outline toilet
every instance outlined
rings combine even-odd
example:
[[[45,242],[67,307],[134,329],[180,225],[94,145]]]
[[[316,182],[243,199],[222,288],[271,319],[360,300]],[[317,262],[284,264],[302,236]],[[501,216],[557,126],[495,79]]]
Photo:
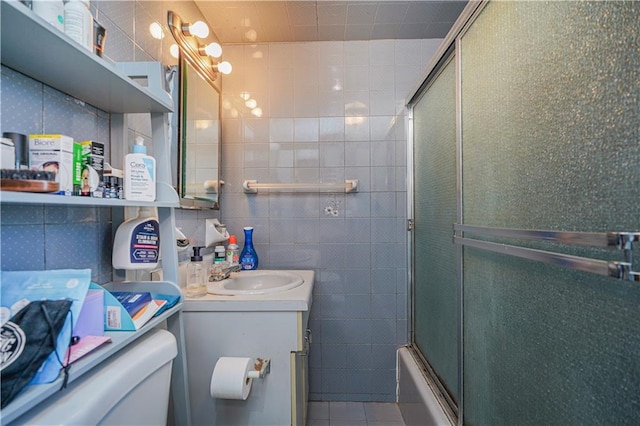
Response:
[[[167,331],[158,329],[143,336],[81,378],[14,421],[13,425],[166,425],[172,363],[177,354],[177,345],[174,336]]]

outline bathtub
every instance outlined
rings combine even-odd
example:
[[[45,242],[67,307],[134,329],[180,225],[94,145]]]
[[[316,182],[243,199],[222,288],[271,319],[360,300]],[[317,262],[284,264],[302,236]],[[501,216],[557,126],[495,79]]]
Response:
[[[400,347],[397,352],[397,386],[398,404],[405,422],[406,426],[455,426],[456,423],[452,415],[447,412],[442,406],[417,361],[409,348],[405,347]]]

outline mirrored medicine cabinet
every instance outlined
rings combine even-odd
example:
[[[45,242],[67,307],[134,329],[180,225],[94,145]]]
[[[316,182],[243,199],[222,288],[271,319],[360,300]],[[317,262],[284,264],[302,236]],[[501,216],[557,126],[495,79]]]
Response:
[[[181,53],[178,66],[173,69],[178,79],[176,100],[178,108],[171,125],[174,125],[173,138],[176,144],[172,147],[173,169],[176,173],[174,180],[180,199],[181,207],[191,209],[219,209],[220,175],[220,143],[221,129],[220,110],[221,96],[214,84],[201,76],[186,56]]]

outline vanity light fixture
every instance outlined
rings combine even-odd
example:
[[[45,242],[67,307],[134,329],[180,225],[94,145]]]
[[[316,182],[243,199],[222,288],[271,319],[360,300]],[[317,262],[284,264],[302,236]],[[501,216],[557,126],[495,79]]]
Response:
[[[222,47],[217,43],[211,43],[206,46],[197,39],[200,38],[206,38],[209,33],[209,28],[204,22],[200,21],[193,24],[185,23],[180,16],[171,11],[168,11],[167,19],[169,28],[180,50],[183,54],[185,58],[203,78],[212,84],[217,77],[218,73],[229,74],[233,68],[229,62],[225,61],[221,62],[213,58],[219,58],[222,54]]]

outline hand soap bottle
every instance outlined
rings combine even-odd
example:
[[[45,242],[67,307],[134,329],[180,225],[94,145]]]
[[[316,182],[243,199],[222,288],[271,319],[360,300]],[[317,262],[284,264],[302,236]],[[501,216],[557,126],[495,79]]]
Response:
[[[193,247],[193,255],[190,262],[187,266],[187,283],[185,293],[187,297],[203,297],[207,292],[206,284],[207,280],[207,269],[204,265],[203,258],[200,253],[201,247]]]
[[[253,231],[253,227],[244,227],[245,241],[244,246],[240,255],[240,262],[242,270],[254,270],[258,268],[258,256],[253,246],[252,237]]]
[[[125,221],[118,228],[115,235],[113,246],[112,266],[116,269],[132,270],[143,269],[151,269],[156,268],[159,260],[160,238],[160,227],[157,219],[157,215],[152,207],[139,207],[138,216]]]
[[[134,201],[144,201],[151,202],[155,201],[156,195],[156,163],[154,158],[146,154],[146,148],[144,144],[144,140],[141,136],[137,136],[133,148],[133,152],[125,156],[124,167],[124,199]]]

